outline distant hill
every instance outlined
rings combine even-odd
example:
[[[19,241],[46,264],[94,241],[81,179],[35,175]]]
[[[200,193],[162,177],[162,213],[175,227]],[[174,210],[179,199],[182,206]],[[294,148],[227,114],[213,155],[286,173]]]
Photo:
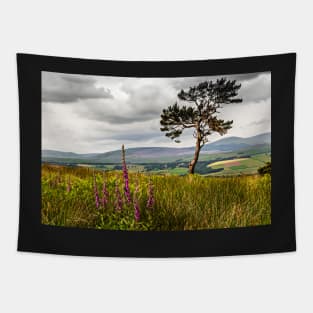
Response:
[[[221,139],[212,143],[207,144],[201,149],[204,151],[236,151],[240,149],[247,148],[251,147],[252,146],[264,144],[271,144],[271,133],[263,133],[265,134],[261,134],[254,136],[246,138],[238,137],[229,137]]]
[[[85,154],[81,154],[70,152],[66,152],[54,150],[42,150],[42,158],[73,158],[82,159],[87,158],[94,157],[99,154],[96,153]]]
[[[201,149],[201,155],[241,151],[247,151],[266,148],[270,151],[271,137],[271,133],[265,133],[255,136],[246,138],[236,137],[231,137],[223,138],[212,143],[208,143]],[[139,147],[126,149],[127,159],[127,163],[142,163],[165,162],[171,162],[183,159],[193,155],[194,151],[194,147],[179,148],[157,147]],[[121,159],[121,151],[117,150],[104,153],[97,153],[81,154],[70,152],[65,152],[53,150],[42,150],[42,160],[49,162],[98,163],[120,163]]]

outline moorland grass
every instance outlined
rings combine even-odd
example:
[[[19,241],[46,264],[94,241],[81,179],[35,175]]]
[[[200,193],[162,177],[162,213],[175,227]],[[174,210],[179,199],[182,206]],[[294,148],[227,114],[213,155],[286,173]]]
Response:
[[[144,173],[129,173],[130,190],[132,197],[136,197],[140,210],[140,220],[136,221],[134,217],[134,202],[128,204],[124,195],[122,171],[102,171],[89,168],[56,166],[46,164],[42,166],[42,208],[41,215],[43,224],[60,226],[120,230],[158,230],[162,231],[175,230],[193,230],[267,225],[271,223],[271,175],[259,176],[207,177],[196,175],[188,175],[184,176],[172,175],[159,175]],[[105,205],[101,205],[97,208],[95,201],[95,188],[94,181],[96,181],[96,188],[101,202],[103,182],[108,193],[108,200]],[[122,210],[116,210],[116,185],[123,197],[123,205]],[[149,184],[153,186],[153,208],[146,208],[149,195]]]

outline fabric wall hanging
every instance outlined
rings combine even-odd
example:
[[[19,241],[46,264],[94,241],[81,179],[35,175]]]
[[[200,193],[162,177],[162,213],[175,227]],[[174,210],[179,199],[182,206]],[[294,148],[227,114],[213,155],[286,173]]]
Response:
[[[20,116],[20,212],[18,250],[23,251],[95,256],[170,257],[233,255],[292,251],[296,249],[295,238],[293,145],[294,89],[296,54],[277,55],[217,60],[156,62],[91,60],[22,54],[17,54]]]

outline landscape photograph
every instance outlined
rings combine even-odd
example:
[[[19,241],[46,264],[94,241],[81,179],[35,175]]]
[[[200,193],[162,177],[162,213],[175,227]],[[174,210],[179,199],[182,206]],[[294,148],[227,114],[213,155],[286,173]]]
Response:
[[[44,225],[64,227],[92,228],[102,230],[145,231],[183,231],[258,226],[271,224],[271,72],[246,73],[210,76],[176,77],[128,77],[100,76],[42,72],[41,220]]]

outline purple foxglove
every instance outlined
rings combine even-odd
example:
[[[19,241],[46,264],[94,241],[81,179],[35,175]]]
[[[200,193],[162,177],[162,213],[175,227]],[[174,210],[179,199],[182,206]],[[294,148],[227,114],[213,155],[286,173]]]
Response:
[[[151,181],[150,179],[148,191],[148,195],[147,208],[152,209],[154,205],[155,200],[154,197],[154,191],[153,186]]]
[[[138,199],[139,188],[139,184],[137,180],[134,196],[134,213],[135,221],[138,222],[140,221],[140,211]]]
[[[136,198],[134,206],[134,213],[135,221],[138,222],[140,221],[140,210],[138,201]]]
[[[115,207],[117,211],[123,210],[122,209],[122,205],[123,203],[120,191],[118,185],[117,181],[115,187],[116,199]]]
[[[128,203],[131,203],[131,197],[129,185],[128,169],[127,168],[125,156],[125,149],[123,144],[122,146],[122,167],[123,171],[124,187],[124,193]]]
[[[102,195],[103,196],[102,199],[102,203],[103,207],[106,207],[107,204],[109,199],[109,194],[107,190],[105,182],[103,182]]]
[[[95,204],[97,209],[99,208],[100,204],[100,202],[98,190],[96,181],[96,177],[94,173],[94,190]]]

